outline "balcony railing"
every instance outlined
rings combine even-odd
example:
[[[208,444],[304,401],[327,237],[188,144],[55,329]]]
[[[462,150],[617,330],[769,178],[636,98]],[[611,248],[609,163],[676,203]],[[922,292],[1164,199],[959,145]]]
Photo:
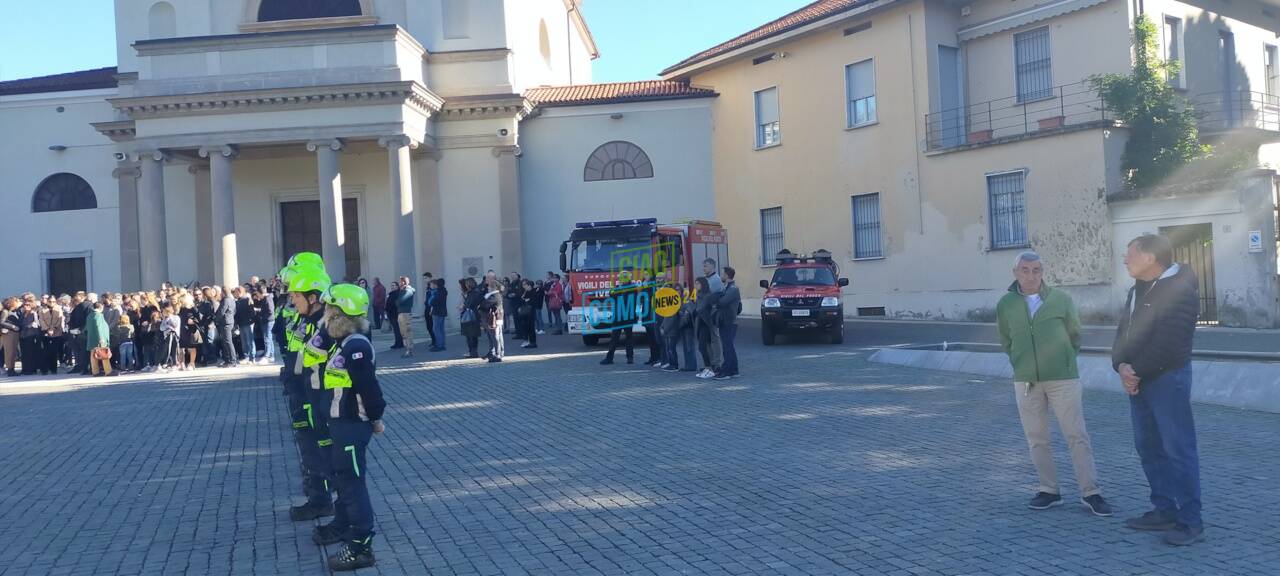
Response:
[[[1052,88],[1045,97],[1029,101],[1021,100],[1016,96],[983,102],[927,114],[925,118],[929,150],[944,150],[970,144],[979,144],[995,140],[1113,119],[1096,90],[1086,81]]]
[[[1240,129],[1254,129],[1268,131],[1280,131],[1280,96],[1248,91],[1229,91],[1204,94],[1191,99],[1199,119],[1198,125],[1201,132],[1209,134]]]

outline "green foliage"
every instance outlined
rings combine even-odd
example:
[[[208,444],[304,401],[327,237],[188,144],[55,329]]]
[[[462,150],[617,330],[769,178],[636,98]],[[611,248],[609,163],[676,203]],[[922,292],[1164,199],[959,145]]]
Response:
[[[1179,168],[1212,152],[1212,147],[1199,143],[1196,114],[1191,105],[1174,91],[1168,80],[1179,73],[1180,63],[1158,58],[1157,28],[1146,15],[1140,15],[1135,21],[1134,39],[1135,63],[1132,73],[1095,75],[1090,80],[1111,113],[1129,127],[1130,135],[1122,160],[1128,186],[1135,188],[1144,188],[1158,185]]]

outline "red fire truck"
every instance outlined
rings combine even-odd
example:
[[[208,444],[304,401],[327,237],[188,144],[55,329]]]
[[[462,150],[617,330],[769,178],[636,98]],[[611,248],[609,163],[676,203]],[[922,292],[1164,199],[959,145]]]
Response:
[[[577,223],[568,240],[560,245],[560,269],[566,274],[571,293],[571,307],[566,319],[570,333],[581,334],[586,344],[593,345],[609,333],[609,328],[618,322],[600,322],[602,306],[618,283],[619,275],[625,272],[640,293],[648,289],[648,302],[652,302],[652,279],[664,276],[672,283],[679,283],[691,288],[695,278],[702,274],[702,262],[708,259],[715,260],[717,270],[728,261],[727,232],[717,221],[691,220],[659,225],[656,218]],[[636,316],[635,331],[641,332],[656,319],[651,310],[643,309]],[[613,306],[604,315],[611,319]]]

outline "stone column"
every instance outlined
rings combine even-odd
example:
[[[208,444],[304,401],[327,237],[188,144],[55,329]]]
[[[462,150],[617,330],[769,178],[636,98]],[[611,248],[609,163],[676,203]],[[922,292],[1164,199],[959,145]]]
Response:
[[[188,170],[194,177],[196,238],[197,280],[205,286],[215,282],[213,241],[211,215],[212,209],[210,170],[208,164],[191,164]]]
[[[120,286],[121,290],[131,292],[140,290],[142,286],[141,279],[141,260],[138,223],[138,180],[141,176],[141,170],[135,162],[120,161],[112,176],[118,179],[120,253],[121,259],[121,269]]]
[[[329,276],[336,282],[344,281],[346,277],[345,229],[343,220],[341,176],[339,152],[343,147],[343,143],[337,139],[311,141],[307,145],[307,149],[317,153],[318,179],[322,235],[322,253]]]
[[[145,152],[139,156],[143,183],[138,198],[138,231],[141,265],[141,282],[143,290],[156,290],[169,279],[167,230],[166,221],[164,179],[163,170],[167,155],[161,151]]]
[[[437,278],[447,274],[444,261],[443,238],[443,225],[441,215],[441,202],[438,175],[440,151],[419,151],[419,155],[415,158],[415,170],[414,185],[416,189],[415,212],[416,253],[419,272],[433,272]]]
[[[523,270],[523,259],[519,197],[518,146],[493,147],[492,153],[498,160],[501,263],[500,275],[512,271],[517,271],[524,275],[527,271]]]
[[[213,252],[213,268],[217,284],[224,286],[237,286],[242,282],[239,277],[237,241],[234,214],[234,194],[232,161],[238,152],[235,147],[228,145],[222,146],[204,147],[199,150],[200,156],[208,158],[210,163],[210,191],[211,205],[210,216]]]
[[[379,144],[388,150],[389,184],[390,199],[393,208],[392,221],[394,265],[393,276],[405,275],[412,279],[418,279],[415,244],[415,223],[414,194],[411,159],[411,140],[406,135],[380,138]]]

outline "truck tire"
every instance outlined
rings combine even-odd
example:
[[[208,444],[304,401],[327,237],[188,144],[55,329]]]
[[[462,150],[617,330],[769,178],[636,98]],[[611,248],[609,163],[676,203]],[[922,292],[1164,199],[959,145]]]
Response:
[[[589,335],[583,335],[583,341],[586,346],[596,346],[599,342],[600,336],[595,334]]]
[[[843,322],[829,332],[829,342],[832,344],[843,344],[844,340],[844,326]]]
[[[774,330],[767,325],[769,324],[762,324],[761,330],[763,346],[771,346],[775,344],[776,336]]]

